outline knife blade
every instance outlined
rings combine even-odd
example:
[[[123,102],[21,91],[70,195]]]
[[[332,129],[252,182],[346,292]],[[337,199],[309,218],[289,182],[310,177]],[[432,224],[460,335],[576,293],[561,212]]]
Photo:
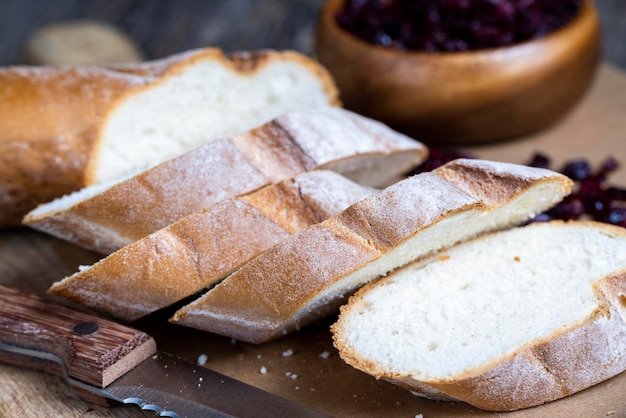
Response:
[[[50,301],[0,285],[0,361],[54,374],[67,380],[76,394],[87,401],[101,405],[110,406],[116,403],[133,404],[162,416],[175,418],[218,417],[329,417],[324,414],[173,355],[157,351],[155,340],[146,333],[112,321],[74,310]]]

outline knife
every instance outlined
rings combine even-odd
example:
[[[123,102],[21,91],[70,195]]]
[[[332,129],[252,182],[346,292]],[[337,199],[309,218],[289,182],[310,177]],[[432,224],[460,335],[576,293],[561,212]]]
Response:
[[[76,394],[88,402],[109,406],[119,403],[138,405],[142,410],[150,410],[161,416],[174,418],[219,417],[329,417],[321,413],[172,355],[157,351],[155,340],[145,333],[111,321],[73,310],[56,303],[0,285],[0,361],[54,374],[67,380]]]

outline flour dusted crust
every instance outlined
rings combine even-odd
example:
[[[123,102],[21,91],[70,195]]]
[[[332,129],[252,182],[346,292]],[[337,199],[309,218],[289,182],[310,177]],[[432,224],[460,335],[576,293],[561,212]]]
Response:
[[[530,338],[510,353],[490,360],[446,378],[420,378],[421,371],[416,368],[410,373],[403,373],[376,362],[354,349],[349,336],[352,332],[344,317],[354,316],[361,310],[371,310],[373,301],[369,296],[374,289],[389,289],[389,283],[396,273],[377,282],[366,285],[355,294],[346,305],[342,306],[338,322],[332,326],[334,342],[342,357],[348,364],[377,378],[387,380],[422,396],[433,399],[464,401],[482,409],[496,411],[508,411],[540,405],[578,392],[612,377],[626,370],[626,308],[624,302],[626,291],[626,265],[622,256],[622,264],[610,264],[604,268],[614,271],[605,275],[599,275],[591,286],[596,299],[597,307],[584,315],[583,319],[568,323],[540,338]],[[625,247],[626,229],[593,222],[564,222],[556,221],[546,225],[532,225],[525,228],[587,228],[612,239],[622,241],[619,245]],[[555,257],[566,257],[567,244],[554,242]],[[488,234],[462,245],[479,245]],[[453,348],[458,340],[446,339],[445,343]],[[433,259],[424,259],[418,265],[426,265]],[[424,304],[428,303],[428,295],[424,295]],[[575,274],[575,265],[570,274]]]
[[[181,75],[187,69],[210,62],[220,64],[229,70],[252,80],[257,72],[271,63],[289,63],[318,81],[319,96],[325,99],[317,105],[339,105],[338,94],[331,78],[322,67],[312,60],[295,52],[266,50],[237,53],[227,56],[217,49],[211,48],[184,52],[154,61],[134,64],[123,64],[105,67],[3,67],[0,73],[0,228],[19,225],[24,214],[38,205],[101,180],[94,177],[95,166],[109,161],[99,159],[102,152],[102,131],[113,113],[145,92]],[[284,112],[285,108],[251,126],[240,126],[228,135],[239,133],[260,125]],[[303,104],[300,96],[292,99],[294,107]],[[175,156],[170,155],[152,163],[153,165]],[[277,93],[287,95],[296,94],[296,90]]]
[[[173,223],[186,215],[222,200],[245,194],[304,172],[320,168],[341,170],[349,160],[352,165],[346,174],[349,178],[362,159],[364,165],[375,159],[379,165],[387,167],[387,177],[377,176],[375,183],[397,176],[421,162],[426,155],[426,146],[346,110],[335,107],[324,107],[318,109],[284,114],[260,127],[228,139],[217,140],[101,190],[101,185],[92,186],[77,193],[40,206],[23,218],[26,225],[89,249],[108,254]],[[392,166],[387,160],[394,157]]]
[[[218,281],[254,256],[276,244],[297,231],[335,215],[349,205],[375,192],[375,189],[360,186],[331,171],[311,171],[240,197],[221,201],[185,217],[169,226],[125,247],[96,263],[53,285],[50,292],[121,319],[133,320],[183,299]]]
[[[40,206],[25,216],[23,221],[25,225],[89,249],[105,254],[112,252],[168,225],[193,212],[222,200],[255,190],[276,181],[258,168],[232,141],[225,139],[213,142],[104,189],[91,192],[94,187]],[[64,204],[65,200],[70,200],[70,207]]]
[[[354,290],[366,283],[416,259],[487,231],[501,229],[530,218],[561,200],[571,190],[572,182],[564,176],[547,170],[529,168],[521,170],[518,166],[474,160],[457,160],[432,173],[424,173],[404,180],[352,205],[339,215],[301,231],[256,257],[197,300],[182,308],[171,318],[172,322],[256,343],[278,338],[336,310]],[[486,171],[489,180],[483,193],[471,193],[467,187],[459,187],[458,183],[473,181],[471,173],[476,166],[482,167],[481,174]],[[495,199],[484,199],[484,193],[497,195]]]

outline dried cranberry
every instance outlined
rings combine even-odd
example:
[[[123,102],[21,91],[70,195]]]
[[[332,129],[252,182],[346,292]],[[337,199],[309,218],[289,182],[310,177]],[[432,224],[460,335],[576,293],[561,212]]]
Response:
[[[609,210],[611,205],[609,200],[604,198],[596,198],[588,201],[586,207],[587,212],[595,219],[599,220],[603,219]]]
[[[463,151],[455,150],[431,148],[428,156],[426,160],[412,170],[409,175],[419,174],[419,173],[431,171],[453,160],[461,158],[476,158],[469,153]]]
[[[610,223],[616,225],[626,227],[626,207],[614,207],[607,213],[604,222]]]
[[[608,195],[610,199],[618,201],[626,201],[626,188],[610,187],[607,190],[607,195]]]
[[[585,212],[585,206],[582,200],[575,195],[567,197],[561,202],[549,211],[548,212],[549,216],[554,219],[571,220],[575,220],[579,219]]]
[[[618,161],[614,158],[612,157],[608,157],[603,163],[600,170],[604,173],[606,174],[610,172],[614,171],[618,169],[620,165]]]
[[[585,215],[594,220],[626,227],[626,208],[623,204],[626,200],[626,189],[618,187],[606,185],[608,175],[619,168],[619,163],[612,157],[606,159],[594,173],[588,161],[581,159],[567,162],[560,171],[576,182],[573,193],[545,214],[547,218],[569,220],[578,219]],[[549,168],[549,158],[537,154],[530,163],[535,163],[545,168]]]
[[[504,46],[543,36],[563,26],[573,19],[580,7],[582,0],[395,0],[347,0],[336,16],[337,23],[346,30],[358,37],[370,43],[403,50],[415,50],[432,52],[445,51],[465,51]]]
[[[549,168],[551,164],[551,161],[549,157],[541,153],[535,153],[532,157],[531,159],[526,165],[533,167],[542,168]]]
[[[598,221],[626,227],[626,188],[607,185],[607,178],[610,173],[618,169],[620,165],[614,158],[607,158],[595,172],[587,160],[581,159],[574,160],[566,163],[560,171],[571,178],[575,183],[573,192],[550,210],[536,216],[531,222],[541,222],[555,219],[568,220],[574,220],[586,217]],[[429,157],[409,174],[414,174],[432,170],[452,160],[459,158],[475,158],[471,155],[462,151],[432,148]],[[535,153],[528,162],[528,166],[550,169],[551,159],[543,153]]]
[[[592,170],[590,165],[587,161],[583,160],[576,160],[566,164],[561,171],[564,174],[574,180],[580,181],[585,180],[590,177]]]

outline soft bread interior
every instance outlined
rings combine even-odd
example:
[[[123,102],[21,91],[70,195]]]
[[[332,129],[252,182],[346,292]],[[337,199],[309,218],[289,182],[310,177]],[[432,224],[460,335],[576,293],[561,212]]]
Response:
[[[98,149],[90,163],[91,184],[112,180],[120,175],[146,169],[211,141],[243,132],[258,126],[287,111],[302,110],[332,104],[318,73],[310,70],[299,60],[272,60],[254,72],[236,71],[222,60],[205,59],[186,66],[177,73],[165,78],[157,84],[124,98],[107,117],[100,132]]]
[[[427,262],[413,264],[360,291],[342,311],[339,320],[333,327],[335,342],[343,357],[353,365],[375,375],[406,377],[425,383],[457,378],[490,362],[497,362],[534,343],[544,341],[588,321],[600,308],[601,303],[593,287],[603,278],[626,268],[626,237],[590,223],[565,223],[557,222],[527,226],[485,236],[452,248],[431,258]]]
[[[325,288],[301,310],[295,315],[285,328],[292,329],[305,317],[325,308],[332,312],[343,301],[357,289],[375,278],[381,277],[417,259],[423,258],[445,248],[487,232],[497,230],[510,225],[517,225],[535,216],[537,211],[541,212],[554,204],[554,196],[560,195],[558,184],[549,182],[537,184],[506,204],[492,210],[474,209],[454,214],[443,219],[412,237],[389,253],[366,266]]]
[[[476,230],[465,228],[468,224],[477,225],[473,220],[480,216],[481,211],[477,208],[453,214],[421,232],[404,243],[385,256],[381,257],[364,267],[353,272],[342,279],[337,281],[326,287],[319,293],[301,310],[296,313],[283,328],[290,330],[297,328],[297,324],[314,313],[325,312],[331,313],[336,311],[337,307],[359,288],[373,279],[383,276],[397,268],[406,264],[415,259],[416,254],[429,254],[440,249],[445,246],[476,234]],[[464,231],[461,235],[458,231]]]

